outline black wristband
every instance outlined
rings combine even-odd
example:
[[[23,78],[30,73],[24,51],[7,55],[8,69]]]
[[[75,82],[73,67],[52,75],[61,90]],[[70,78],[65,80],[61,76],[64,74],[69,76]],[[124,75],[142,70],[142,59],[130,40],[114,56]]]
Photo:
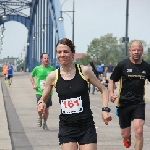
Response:
[[[105,111],[110,112],[112,110],[108,107],[104,107],[103,106],[102,111]]]

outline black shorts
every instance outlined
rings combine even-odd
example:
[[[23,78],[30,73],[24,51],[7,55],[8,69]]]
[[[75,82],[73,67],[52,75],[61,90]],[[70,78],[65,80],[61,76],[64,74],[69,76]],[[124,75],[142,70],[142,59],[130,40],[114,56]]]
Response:
[[[7,79],[8,78],[9,79],[13,77],[13,75],[8,75]]]
[[[59,137],[59,143],[60,145],[64,143],[75,142],[76,142],[80,145],[82,145],[92,143],[97,143],[97,135],[96,130],[94,124],[93,126],[85,127],[84,128],[70,127],[66,128],[68,127],[60,127],[59,130],[58,139]]]
[[[46,102],[46,108],[47,108],[51,106],[52,106],[52,104],[51,95]],[[36,94],[37,102],[38,104],[38,102],[42,96],[43,95]]]
[[[118,108],[119,124],[121,129],[126,128],[131,126],[131,121],[135,119],[141,119],[145,120],[145,104],[144,103],[140,104],[131,105],[124,107],[120,107]]]

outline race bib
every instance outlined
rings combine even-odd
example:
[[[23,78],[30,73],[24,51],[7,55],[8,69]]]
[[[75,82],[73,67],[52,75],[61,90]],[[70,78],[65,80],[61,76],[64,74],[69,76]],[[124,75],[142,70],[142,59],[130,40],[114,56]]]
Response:
[[[43,91],[45,87],[45,80],[40,80],[40,87]]]
[[[61,100],[61,108],[62,114],[66,114],[79,113],[83,111],[82,103],[81,96],[80,97],[67,99],[65,100]]]

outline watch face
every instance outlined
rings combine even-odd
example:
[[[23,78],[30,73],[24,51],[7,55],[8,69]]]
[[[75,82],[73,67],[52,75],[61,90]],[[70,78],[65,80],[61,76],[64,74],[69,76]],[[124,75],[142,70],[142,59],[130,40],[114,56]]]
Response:
[[[106,107],[102,108],[102,111],[105,111],[110,112],[112,110],[110,109],[111,108]]]

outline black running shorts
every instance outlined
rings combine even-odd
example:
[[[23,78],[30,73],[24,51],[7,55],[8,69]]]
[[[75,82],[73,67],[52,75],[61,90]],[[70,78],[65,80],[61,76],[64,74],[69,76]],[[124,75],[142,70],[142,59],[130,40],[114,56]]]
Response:
[[[13,77],[13,75],[8,75],[7,79],[8,78],[9,79]]]
[[[60,145],[64,143],[75,142],[76,142],[80,145],[82,145],[92,143],[97,143],[97,135],[96,130],[94,125],[92,126],[79,128],[75,127],[60,127],[58,136],[59,140],[59,143]]]
[[[131,105],[124,107],[120,107],[118,108],[119,124],[121,129],[126,128],[131,126],[131,121],[135,119],[141,119],[145,120],[145,104],[143,103],[141,104],[137,104]]]
[[[51,107],[49,106],[53,106],[52,105],[51,95],[48,100],[46,102],[46,108]],[[42,96],[43,95],[36,94],[37,102],[38,104],[38,102]]]

